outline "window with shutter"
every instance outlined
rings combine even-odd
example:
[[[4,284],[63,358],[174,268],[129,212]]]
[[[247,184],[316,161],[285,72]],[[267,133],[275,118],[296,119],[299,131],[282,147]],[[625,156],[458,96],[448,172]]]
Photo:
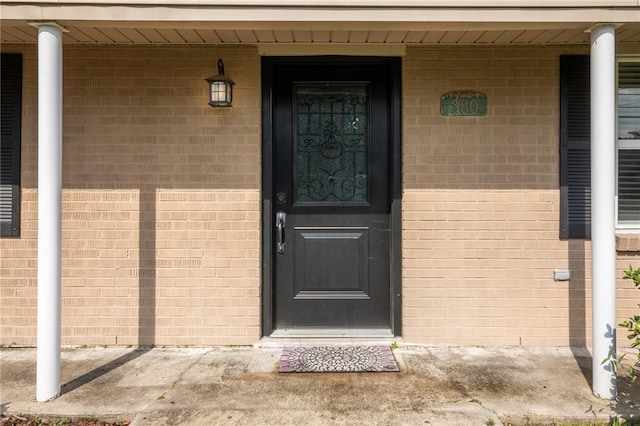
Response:
[[[21,114],[22,82],[22,56],[18,54],[8,54],[2,53],[0,59],[0,132],[1,136],[0,143],[0,236],[19,236],[20,178]]]
[[[561,205],[560,238],[590,238],[590,211],[591,207],[590,178],[590,84],[589,77],[590,71],[589,56],[560,56],[560,65],[560,185]]]
[[[560,74],[561,168],[560,172],[561,190],[561,238],[590,238],[590,85],[589,56],[560,56]],[[617,89],[617,185],[616,195],[617,229],[640,229],[640,59],[625,59],[618,60]]]
[[[621,61],[618,64],[618,96],[617,100],[618,108],[618,153],[617,196],[618,228],[640,228],[640,61],[633,62]]]

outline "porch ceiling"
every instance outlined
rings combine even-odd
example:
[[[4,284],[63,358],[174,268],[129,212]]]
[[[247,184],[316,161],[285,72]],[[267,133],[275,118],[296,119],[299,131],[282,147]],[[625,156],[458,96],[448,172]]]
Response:
[[[326,25],[296,25],[292,23],[249,26],[245,23],[191,23],[187,25],[174,23],[132,22],[85,22],[58,20],[59,24],[68,30],[64,35],[64,43],[111,44],[245,44],[268,43],[347,43],[416,44],[588,44],[590,37],[587,31],[592,24],[530,24],[504,23],[488,25],[449,23],[440,23],[428,25],[406,25],[407,29],[399,29],[392,25],[366,25],[355,23],[348,29],[328,29]],[[0,30],[0,42],[5,43],[37,43],[37,30],[26,21],[3,21]],[[616,35],[618,43],[640,43],[640,23],[629,23],[619,28]],[[420,26],[424,28],[410,28]]]
[[[64,34],[64,43],[115,44],[236,44],[276,43],[395,44],[584,44],[589,42],[588,29],[598,22],[626,23],[617,30],[616,39],[618,43],[640,43],[640,0],[303,0],[116,0],[43,0],[30,2],[21,0],[4,0],[0,5],[0,42],[5,43],[37,43],[37,30],[28,23],[38,21],[55,21],[69,31]]]

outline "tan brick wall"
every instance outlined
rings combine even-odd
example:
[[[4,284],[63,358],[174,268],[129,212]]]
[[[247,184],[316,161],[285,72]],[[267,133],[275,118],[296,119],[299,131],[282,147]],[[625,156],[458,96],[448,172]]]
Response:
[[[64,47],[63,239],[62,244],[63,344],[185,345],[252,344],[259,338],[260,288],[260,159],[261,147],[260,66],[255,47]],[[2,256],[1,344],[35,344],[37,230],[37,125],[36,121],[37,101],[36,72],[37,51],[34,47],[2,46],[3,50],[24,52],[24,107],[22,177],[23,184],[21,238],[0,240]],[[206,77],[217,73],[216,61],[223,57],[227,74],[236,80],[234,109],[215,109],[208,106]]]
[[[252,344],[260,338],[260,157],[261,147],[260,62],[254,47],[120,47],[64,46],[63,344],[185,345]],[[590,248],[587,241],[559,241],[558,144],[558,54],[580,52],[575,48],[409,47],[403,65],[403,319],[406,342],[465,345],[583,345],[590,340]],[[24,53],[24,99],[21,238],[0,238],[0,344],[34,345],[36,333],[37,127],[36,47],[2,45],[2,51]],[[441,117],[438,98],[448,90],[479,90],[488,96],[489,112],[485,117]],[[214,74],[216,58],[224,58],[227,72],[236,82],[234,108],[223,110],[207,107],[205,77]],[[638,293],[628,281],[618,281],[618,314],[621,320],[637,310]],[[640,264],[637,240],[619,240],[619,277],[629,263]],[[570,267],[574,273],[572,282],[553,282],[553,269]]]
[[[21,181],[22,185],[21,200],[21,234],[19,238],[0,238],[0,344],[35,345],[36,339],[37,279],[37,193],[35,189],[37,185],[37,49],[33,46],[15,46],[0,44],[1,53],[23,53],[23,81]]]
[[[559,122],[558,55],[572,53],[588,53],[585,49],[549,46],[542,48],[519,46],[515,47],[409,47],[403,66],[403,181],[403,312],[405,340],[433,344],[476,345],[534,345],[582,346],[591,340],[590,244],[586,241],[559,241]],[[481,117],[445,117],[440,114],[440,95],[452,90],[473,90],[485,93],[488,99],[488,114]],[[618,314],[621,319],[631,315],[640,296],[628,281],[619,280],[618,289]],[[569,282],[553,282],[554,268],[571,268],[574,278]],[[629,262],[639,263],[638,253],[626,253],[620,257],[618,277]]]

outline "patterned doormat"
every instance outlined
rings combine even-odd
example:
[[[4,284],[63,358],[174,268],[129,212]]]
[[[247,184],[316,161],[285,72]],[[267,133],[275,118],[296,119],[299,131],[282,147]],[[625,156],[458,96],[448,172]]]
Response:
[[[398,372],[399,368],[392,351],[389,346],[338,346],[312,347],[285,347],[281,357],[279,371],[284,373],[295,372]]]

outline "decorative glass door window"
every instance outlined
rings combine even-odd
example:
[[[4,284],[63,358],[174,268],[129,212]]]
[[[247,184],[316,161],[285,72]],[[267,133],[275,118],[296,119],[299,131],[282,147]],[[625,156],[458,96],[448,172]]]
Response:
[[[295,103],[294,111],[295,117],[294,124],[295,174],[294,192],[297,203],[367,203],[369,190],[369,128],[368,85],[364,83],[301,83],[295,85],[294,99]]]

